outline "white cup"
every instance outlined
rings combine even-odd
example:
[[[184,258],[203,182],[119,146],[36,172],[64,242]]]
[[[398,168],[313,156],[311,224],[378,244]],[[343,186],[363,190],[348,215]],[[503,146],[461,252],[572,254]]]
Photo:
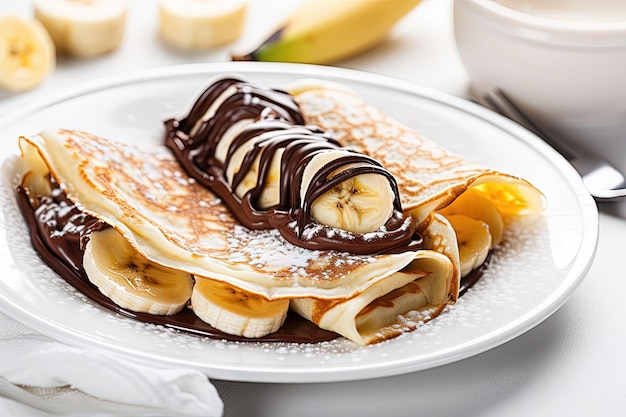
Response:
[[[549,132],[571,142],[579,147],[607,155],[614,164],[626,169],[626,0],[455,0],[454,7],[455,36],[459,54],[470,77],[472,94],[481,95],[498,88],[506,92],[528,115]]]

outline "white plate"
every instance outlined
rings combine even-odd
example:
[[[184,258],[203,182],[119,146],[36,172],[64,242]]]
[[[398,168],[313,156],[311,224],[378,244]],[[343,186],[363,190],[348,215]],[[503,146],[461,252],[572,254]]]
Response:
[[[508,341],[535,326],[559,308],[580,283],[591,264],[597,243],[598,220],[596,207],[575,172],[562,158],[531,134],[504,119],[469,102],[405,82],[365,73],[333,68],[286,64],[224,63],[165,68],[97,81],[0,119],[0,154],[3,160],[17,153],[17,136],[33,134],[46,127],[82,129],[116,139],[133,142],[162,140],[164,119],[182,114],[214,75],[226,72],[239,74],[272,87],[302,77],[321,77],[350,85],[367,100],[416,130],[467,157],[501,170],[527,178],[545,193],[549,206],[543,218],[515,228],[509,241],[497,254],[493,266],[476,286],[438,318],[419,330],[390,341],[367,347],[359,347],[342,339],[313,345],[226,342],[197,337],[134,321],[105,310],[85,298],[42,264],[30,245],[26,229],[4,175],[0,198],[2,213],[0,225],[0,308],[21,322],[51,337],[76,345],[84,345],[156,364],[194,367],[205,371],[210,377],[230,380],[264,382],[317,382],[364,379],[416,371],[448,363],[480,353]]]

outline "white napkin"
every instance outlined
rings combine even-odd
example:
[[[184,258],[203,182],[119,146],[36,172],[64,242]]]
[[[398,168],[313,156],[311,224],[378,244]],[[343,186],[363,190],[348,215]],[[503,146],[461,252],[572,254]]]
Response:
[[[0,415],[16,417],[23,416],[51,416],[55,415],[74,416],[194,416],[217,417],[223,415],[223,403],[207,376],[196,370],[152,367],[129,360],[106,355],[82,348],[73,347],[46,337],[24,326],[0,312]]]

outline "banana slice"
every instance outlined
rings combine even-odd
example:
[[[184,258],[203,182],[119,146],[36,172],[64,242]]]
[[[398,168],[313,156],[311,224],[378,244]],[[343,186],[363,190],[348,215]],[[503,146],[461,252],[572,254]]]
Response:
[[[281,159],[284,149],[279,149],[274,152],[267,177],[265,179],[263,189],[257,203],[260,209],[266,209],[280,203],[280,189]],[[238,148],[231,157],[229,162],[226,167],[225,172],[226,178],[230,185],[233,186],[233,179],[240,169],[246,155],[255,146],[256,140],[252,139]],[[235,188],[235,194],[242,199],[243,195],[257,185],[261,155],[259,154],[253,162],[251,166],[246,173],[243,179]]]
[[[34,0],[35,17],[42,22],[52,37],[56,46],[57,51],[73,56],[82,57],[91,57],[101,55],[115,50],[122,41],[125,31],[128,0]]]
[[[14,16],[0,17],[0,89],[12,92],[21,92],[34,88],[55,68],[55,46],[50,36],[44,27],[37,20],[28,20]]]
[[[451,204],[439,212],[447,217],[454,214],[462,214],[483,221],[488,224],[492,239],[491,244],[493,248],[501,242],[504,229],[504,224],[502,216],[494,204],[480,192],[470,188],[462,194]]]
[[[159,31],[162,38],[171,45],[177,48],[187,50],[199,50],[213,48],[233,41],[239,38],[243,32],[248,2],[247,0],[161,0],[159,8]]]
[[[455,214],[446,216],[456,233],[459,250],[461,276],[464,277],[477,267],[483,264],[488,256],[492,241],[491,234],[489,230],[489,226],[484,222],[465,215]]]
[[[151,262],[136,252],[121,234],[113,228],[109,228],[102,231],[92,233],[86,247],[83,261],[83,265],[90,281],[99,288],[102,293],[118,305],[129,310],[157,315],[173,315],[182,310],[192,295],[193,279],[191,275],[178,270],[171,269]]]
[[[314,219],[321,224],[359,234],[376,231],[387,222],[393,213],[394,194],[387,178],[377,174],[362,174],[348,179],[315,200],[311,206],[311,214]],[[346,150],[330,150],[316,155],[307,166],[304,171],[301,189],[301,196],[304,196],[315,173],[330,161],[347,154]],[[348,165],[335,172],[331,173],[331,176],[350,167]]]
[[[191,308],[198,317],[215,328],[226,333],[252,338],[261,337],[277,331],[283,325],[289,306],[289,300],[285,299],[270,301],[261,296],[238,289],[225,283],[202,277],[196,277],[196,281],[191,298]]]

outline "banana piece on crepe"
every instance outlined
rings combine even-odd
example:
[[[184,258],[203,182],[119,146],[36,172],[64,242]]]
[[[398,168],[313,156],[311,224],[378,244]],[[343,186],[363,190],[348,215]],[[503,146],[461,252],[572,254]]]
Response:
[[[269,300],[261,295],[248,292],[229,285],[223,282],[201,277],[197,277],[191,298],[191,305],[197,316],[214,327],[227,333],[252,338],[261,337],[278,331],[285,321],[289,307],[289,299]]]
[[[99,288],[101,292],[121,307],[132,311],[160,315],[172,315],[181,311],[186,305],[191,296],[193,287],[193,277],[187,273],[162,266],[149,261],[138,252],[113,228],[108,228],[104,230],[92,232],[86,245],[83,266],[90,281]]]

